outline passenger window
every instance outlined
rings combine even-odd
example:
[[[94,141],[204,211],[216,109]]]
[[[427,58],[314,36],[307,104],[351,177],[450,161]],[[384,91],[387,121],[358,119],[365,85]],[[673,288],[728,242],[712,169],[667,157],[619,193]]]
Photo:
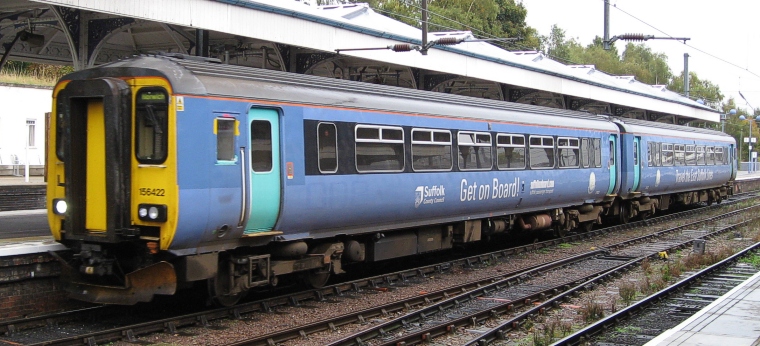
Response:
[[[167,113],[168,109],[168,94],[162,89],[145,88],[140,90],[136,98],[135,120],[135,150],[137,158],[140,163],[149,163],[156,164],[163,163],[167,158],[168,117]]]
[[[251,167],[254,172],[268,172],[272,170],[273,166],[272,152],[273,150],[272,143],[271,122],[264,120],[254,120],[251,124]]]
[[[530,164],[531,168],[545,169],[554,167],[554,140],[552,137],[544,136],[530,136],[529,140],[530,148]]]
[[[647,163],[648,167],[650,167],[654,166],[653,153],[653,143],[651,142],[647,142],[647,156],[648,160]]]
[[[576,138],[567,138],[561,137],[557,139],[557,147],[559,154],[559,167],[564,168],[575,168],[579,167],[579,140]]]
[[[235,150],[235,140],[237,125],[237,120],[233,118],[215,118],[216,125],[217,143],[217,161],[236,161]]]
[[[602,166],[601,159],[601,140],[598,138],[594,138],[596,139],[592,139],[592,145],[591,150],[593,151],[593,155],[592,156],[590,152],[590,158],[593,158],[593,161],[591,162],[591,166],[596,167],[598,168]]]
[[[588,138],[584,138],[582,139],[581,140],[581,149],[580,147],[581,155],[581,166],[585,168],[589,167],[590,165],[589,142]]]
[[[715,158],[714,151],[713,147],[706,147],[706,165],[714,165],[715,163]]]
[[[715,150],[715,164],[718,165],[723,164],[724,158],[723,151],[723,147],[715,147],[714,152]]]
[[[685,155],[686,161],[686,165],[696,165],[696,157],[695,146],[693,145],[686,145],[686,157]]]
[[[610,154],[609,159],[608,166],[611,167],[614,165],[615,165],[615,158],[616,152],[614,142],[610,141],[609,144],[609,152]]]
[[[337,144],[337,136],[335,124],[329,123],[319,123],[317,128],[318,148],[318,168],[321,173],[333,173],[337,172],[338,163]]]
[[[681,166],[685,165],[685,154],[684,145],[680,144],[676,144],[675,146],[674,144],[675,160],[675,165],[677,166]]]
[[[412,168],[416,171],[446,171],[451,170],[453,166],[452,157],[452,141],[450,131],[419,129],[412,129]]]
[[[497,166],[500,170],[523,169],[525,168],[525,137],[521,135],[497,134]]]
[[[358,172],[396,172],[403,171],[404,167],[404,151],[403,130],[400,128],[379,126],[361,125],[357,125],[355,130],[356,166]]]
[[[705,147],[703,146],[696,146],[696,165],[705,165]]]
[[[654,154],[655,166],[661,166],[662,164],[662,156],[661,151],[662,143],[658,142],[654,142]]]
[[[638,166],[639,164],[639,150],[638,146],[636,142],[634,142],[633,151],[633,156],[634,166]]]
[[[469,132],[459,132],[458,137],[459,165],[459,170],[490,170],[492,167],[492,155],[491,136],[489,133]]]
[[[674,161],[673,144],[662,143],[662,165],[665,166],[672,166],[674,163]]]

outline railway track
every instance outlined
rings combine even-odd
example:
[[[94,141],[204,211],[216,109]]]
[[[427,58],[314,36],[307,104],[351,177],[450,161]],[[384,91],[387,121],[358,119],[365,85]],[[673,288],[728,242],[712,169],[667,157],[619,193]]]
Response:
[[[175,333],[181,328],[187,326],[208,325],[215,320],[231,318],[238,318],[254,312],[265,312],[285,306],[298,306],[309,301],[318,301],[356,297],[371,292],[390,290],[406,285],[414,284],[414,280],[421,280],[430,275],[438,275],[457,267],[469,267],[486,266],[497,261],[501,261],[511,256],[523,254],[563,243],[578,241],[630,228],[650,225],[671,220],[677,217],[688,217],[704,213],[705,209],[700,209],[638,222],[622,226],[616,226],[548,241],[436,264],[432,265],[334,285],[319,289],[301,292],[243,304],[234,307],[210,310],[134,324],[81,333],[74,336],[55,336],[43,341],[32,341],[52,345],[80,344],[84,343],[95,344],[116,340],[134,340],[139,335],[157,332]],[[92,310],[65,314],[61,316],[43,316],[6,322],[0,325],[0,331],[9,335],[8,341],[19,340],[27,329],[40,326],[63,325],[60,321],[77,319],[72,315],[81,314],[92,316]],[[414,302],[402,303],[403,309],[407,310],[421,305],[444,300],[458,293],[474,291],[477,287],[500,280],[511,275],[519,275],[519,272],[510,272],[478,282],[444,291],[432,292],[428,295],[422,296]],[[354,318],[359,322],[394,312],[400,307],[379,309],[378,315],[366,314]],[[298,331],[298,336],[308,335],[308,331]],[[524,268],[523,272],[535,268]],[[328,323],[325,328],[331,329]],[[271,335],[268,339],[276,337]]]
[[[759,271],[757,268],[738,262],[741,258],[757,253],[760,248],[760,243],[756,243],[751,246],[668,287],[624,309],[570,335],[554,344],[572,346],[581,344],[588,345],[642,345],[665,330],[676,326]]]
[[[564,268],[558,269],[564,279],[558,283],[549,285],[537,283],[546,280],[546,277],[538,277],[538,281],[529,280],[506,288],[511,292],[525,292],[525,295],[514,295],[498,287],[502,283],[497,283],[466,294],[427,306],[423,309],[376,325],[345,337],[329,344],[331,346],[358,346],[367,344],[368,340],[372,340],[372,345],[410,345],[430,341],[437,337],[449,334],[462,327],[478,328],[485,320],[492,319],[506,320],[496,327],[481,333],[478,338],[470,341],[468,345],[486,345],[491,341],[504,337],[508,331],[519,326],[522,321],[536,314],[543,314],[548,310],[559,305],[563,300],[576,292],[590,288],[636,266],[647,257],[657,257],[659,252],[674,250],[691,244],[693,240],[674,241],[670,239],[661,239],[667,235],[677,233],[696,224],[690,223],[611,246],[613,254],[630,250],[634,253],[648,252],[635,258],[620,256],[608,257],[618,259],[622,262],[610,268],[600,268],[590,262],[578,264],[590,268],[597,268],[592,274],[578,275],[573,268]],[[732,230],[749,222],[745,221],[718,228],[699,238],[710,238]],[[543,303],[522,313],[512,311],[522,301],[525,308],[538,299]],[[465,302],[476,302],[496,300],[499,304],[465,304]],[[544,286],[544,290],[536,291],[532,288],[536,286]],[[657,243],[648,243],[642,246],[643,241],[651,242],[658,239]],[[244,341],[233,345],[249,344]],[[735,215],[746,210],[729,213]]]

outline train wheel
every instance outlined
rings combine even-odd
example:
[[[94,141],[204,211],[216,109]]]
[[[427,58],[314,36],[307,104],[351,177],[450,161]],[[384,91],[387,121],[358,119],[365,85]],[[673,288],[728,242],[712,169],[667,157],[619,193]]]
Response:
[[[305,274],[304,278],[307,285],[314,288],[320,288],[325,286],[330,277],[330,271],[329,267],[322,269],[315,269],[310,271]]]
[[[591,231],[592,231],[594,224],[593,222],[585,222],[580,224],[579,230],[583,233],[587,233]]]
[[[567,229],[561,226],[557,226],[554,230],[554,235],[557,237],[563,237],[567,235],[568,231]]]
[[[619,222],[622,224],[627,224],[630,220],[630,214],[629,212],[630,208],[626,202],[621,202],[619,205]]]
[[[239,301],[247,292],[245,291],[234,294],[229,294],[231,286],[232,277],[233,273],[232,273],[229,265],[226,265],[230,262],[224,260],[220,260],[217,275],[207,281],[208,293],[211,300],[215,305],[228,307],[237,304]]]

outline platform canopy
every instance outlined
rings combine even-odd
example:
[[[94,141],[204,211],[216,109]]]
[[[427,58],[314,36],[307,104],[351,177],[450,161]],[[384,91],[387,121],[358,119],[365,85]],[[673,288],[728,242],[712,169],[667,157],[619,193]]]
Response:
[[[485,42],[466,42],[476,38],[469,32],[430,33],[429,39],[454,38],[466,40],[456,45],[433,46],[427,56],[415,51],[395,52],[389,50],[335,51],[354,48],[377,48],[402,43],[421,45],[421,30],[376,13],[365,4],[326,6],[308,6],[296,1],[272,0],[173,0],[151,1],[125,0],[2,0],[0,4],[0,38],[3,53],[10,48],[9,59],[73,65],[77,68],[85,68],[136,54],[162,52],[178,52],[216,57],[228,63],[465,95],[672,123],[719,122],[719,112],[660,86],[646,85],[629,76],[612,76],[589,66],[568,66],[555,61],[538,52],[510,52]]]

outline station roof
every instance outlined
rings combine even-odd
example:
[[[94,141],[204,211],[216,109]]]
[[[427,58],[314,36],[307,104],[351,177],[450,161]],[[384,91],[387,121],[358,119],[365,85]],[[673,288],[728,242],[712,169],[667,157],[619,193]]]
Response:
[[[592,65],[566,65],[548,58],[542,53],[533,51],[523,52],[507,51],[486,42],[465,42],[455,46],[436,46],[426,57],[415,53],[404,53],[369,51],[348,51],[340,54],[352,55],[404,65],[428,69],[557,93],[638,108],[642,108],[642,102],[646,102],[648,110],[679,115],[709,121],[718,121],[719,112],[659,85],[649,85],[638,81],[632,76],[613,76],[598,70]],[[421,30],[377,13],[366,4],[355,4],[314,7],[304,6],[297,2],[282,2],[270,0],[244,1],[216,0],[225,3],[237,3],[248,8],[280,8],[297,18],[301,17],[307,20],[321,21],[339,28],[362,33],[367,36],[342,47],[331,47],[328,42],[323,46],[314,48],[325,50],[347,48],[373,47],[370,38],[386,38],[397,41],[385,42],[389,44],[401,42],[421,44]],[[452,36],[476,39],[471,32],[429,33],[429,40]]]
[[[83,42],[66,42],[66,36],[55,32],[66,29],[59,23],[89,20],[90,28],[96,24],[112,30],[108,25],[118,25],[119,18],[135,19],[135,23],[123,32],[111,34],[97,47],[89,47],[90,51],[102,50],[95,63],[103,63],[136,53],[161,50],[173,44],[182,51],[193,45],[193,30],[202,29],[226,35],[230,38],[248,38],[305,49],[314,52],[335,53],[336,49],[382,47],[399,43],[421,44],[421,30],[376,13],[365,4],[329,6],[308,6],[296,1],[268,0],[175,0],[153,1],[67,0],[3,0],[0,4],[0,40],[6,44],[23,23],[37,23],[38,33],[47,30],[45,46],[37,51],[26,49],[14,49],[13,54],[34,61],[64,61],[65,51]],[[538,52],[509,52],[485,42],[465,42],[451,46],[434,46],[425,57],[417,52],[394,52],[389,50],[351,51],[341,52],[339,56],[349,60],[378,62],[387,66],[400,66],[466,77],[472,80],[499,83],[560,95],[591,100],[654,113],[674,115],[691,120],[716,122],[720,119],[717,111],[659,86],[650,86],[637,81],[632,77],[609,75],[590,66],[568,66],[555,61]],[[91,11],[79,18],[61,18],[72,13],[59,10],[55,17],[49,9],[55,7]],[[443,36],[471,38],[471,32],[430,33],[429,40],[435,40]],[[41,56],[43,52],[59,52],[59,56]],[[112,23],[106,23],[104,18],[112,18]]]

